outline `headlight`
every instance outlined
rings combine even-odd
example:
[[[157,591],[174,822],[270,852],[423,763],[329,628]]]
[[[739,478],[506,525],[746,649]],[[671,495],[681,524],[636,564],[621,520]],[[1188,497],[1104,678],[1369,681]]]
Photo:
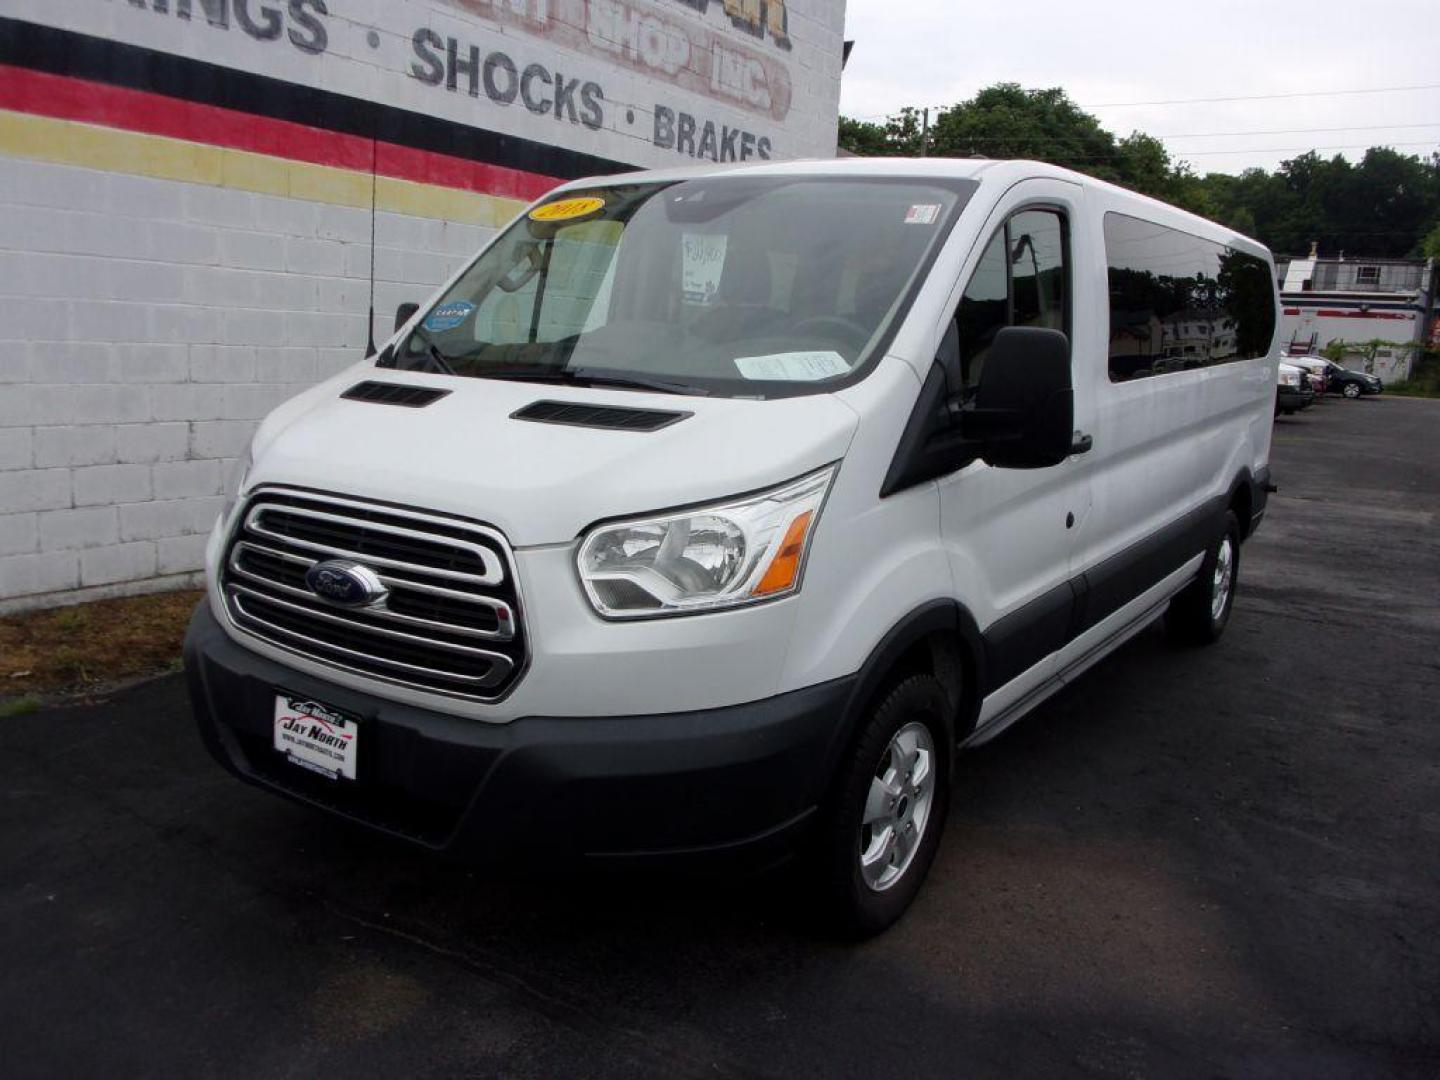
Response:
[[[737,500],[675,513],[603,525],[590,532],[579,549],[578,570],[589,599],[600,614],[613,618],[635,618],[716,610],[769,600],[799,591],[808,546],[837,467],[831,466],[779,487]]]
[[[225,500],[221,512],[221,521],[228,521],[243,491],[248,474],[253,463],[253,449],[248,445],[243,454],[232,466],[228,476],[225,491]]]
[[[1280,385],[1290,387],[1299,388],[1301,384],[1301,375],[1297,372],[1281,372],[1279,378]]]

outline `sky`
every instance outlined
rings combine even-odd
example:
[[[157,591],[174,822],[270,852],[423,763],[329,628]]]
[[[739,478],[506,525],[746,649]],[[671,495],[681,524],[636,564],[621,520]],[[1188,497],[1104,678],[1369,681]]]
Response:
[[[1173,160],[1188,160],[1195,172],[1237,172],[1256,166],[1269,169],[1312,148],[1358,160],[1368,145],[1381,145],[1424,156],[1440,149],[1440,8],[1438,0],[1207,0],[1147,0],[847,0],[846,37],[856,42],[842,81],[841,114],[877,122],[906,105],[949,106],[996,82],[1013,81],[1032,89],[1059,86],[1117,136],[1139,130],[1163,138]],[[1326,92],[1426,86],[1417,90],[1335,94]],[[1239,97],[1252,100],[1177,104],[1151,103]]]

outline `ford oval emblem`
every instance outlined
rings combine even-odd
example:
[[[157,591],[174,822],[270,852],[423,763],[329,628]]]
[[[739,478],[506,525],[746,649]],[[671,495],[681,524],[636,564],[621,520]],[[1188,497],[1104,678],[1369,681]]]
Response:
[[[387,595],[388,590],[375,572],[364,566],[348,560],[335,559],[314,564],[305,574],[306,585],[319,597],[334,604],[350,607],[374,605]]]

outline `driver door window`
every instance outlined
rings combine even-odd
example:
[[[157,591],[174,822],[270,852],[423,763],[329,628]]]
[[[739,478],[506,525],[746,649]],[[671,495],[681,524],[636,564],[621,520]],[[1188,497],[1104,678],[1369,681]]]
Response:
[[[993,236],[962,295],[955,317],[959,339],[961,369],[967,398],[975,392],[988,351],[999,331],[1007,326],[1044,327],[1068,331],[1069,258],[1065,218],[1052,210],[1026,210],[1013,215]]]

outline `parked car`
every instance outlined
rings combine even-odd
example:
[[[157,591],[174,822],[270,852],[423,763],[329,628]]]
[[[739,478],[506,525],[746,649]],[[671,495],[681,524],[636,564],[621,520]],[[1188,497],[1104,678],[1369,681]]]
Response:
[[[1282,361],[1278,366],[1275,411],[1276,415],[1290,415],[1313,406],[1317,394],[1307,381],[1307,373],[1305,369],[1296,365]]]
[[[988,741],[1157,618],[1178,642],[1214,642],[1231,619],[1242,546],[1267,509],[1277,291],[1270,252],[1228,228],[1077,173],[1023,161],[853,159],[639,173],[569,183],[525,210],[421,307],[406,306],[382,352],[307,390],[266,417],[207,549],[207,591],[186,636],[188,682],[203,740],[222,766],[253,784],[430,849],[496,862],[708,860],[735,867],[801,852],[825,914],[853,934],[877,933],[906,910],[930,867],[944,826],[956,751]],[[1191,369],[1165,371],[1129,360],[1158,350],[1162,326],[1199,319],[1234,331]]]
[[[1326,392],[1340,394],[1353,400],[1363,395],[1380,394],[1383,389],[1383,381],[1374,375],[1345,368],[1333,362],[1327,362],[1326,375]]]
[[[1306,373],[1306,380],[1313,391],[1318,395],[1322,396],[1326,393],[1330,362],[1320,357],[1312,356],[1287,356],[1283,358],[1283,362],[1303,369]]]

